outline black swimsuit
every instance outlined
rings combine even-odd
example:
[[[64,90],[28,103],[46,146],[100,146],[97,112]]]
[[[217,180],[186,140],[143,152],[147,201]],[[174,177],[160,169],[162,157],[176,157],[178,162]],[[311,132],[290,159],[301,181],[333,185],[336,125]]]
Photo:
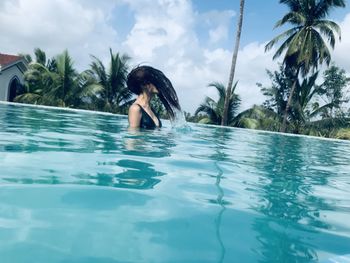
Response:
[[[137,104],[140,108],[142,113],[140,124],[140,127],[146,129],[153,129],[157,128],[157,127],[154,121],[150,116],[143,108],[141,105]],[[159,123],[159,128],[162,127],[162,124],[159,118],[156,114],[152,108],[152,110],[153,112],[157,118]]]

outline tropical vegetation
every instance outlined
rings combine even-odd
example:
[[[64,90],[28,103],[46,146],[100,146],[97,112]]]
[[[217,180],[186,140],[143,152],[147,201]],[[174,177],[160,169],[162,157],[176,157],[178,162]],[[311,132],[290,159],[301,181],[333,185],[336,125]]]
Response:
[[[331,55],[328,46],[334,48],[337,34],[340,41],[340,28],[335,22],[326,19],[332,8],[339,7],[345,7],[345,0],[280,0],[280,3],[287,5],[289,10],[285,16],[276,23],[276,27],[281,27],[290,24],[292,27],[270,41],[266,46],[266,50],[269,50],[284,38],[284,41],[274,54],[274,59],[284,55],[283,66],[287,68],[293,75],[293,83],[290,90],[287,103],[284,112],[283,122],[281,128],[282,133],[286,130],[287,119],[290,113],[289,109],[293,101],[294,92],[297,88],[297,84],[299,77],[305,78],[309,74],[317,70],[324,62],[328,66],[331,61]]]
[[[275,50],[274,59],[282,57],[282,62],[277,70],[266,71],[271,83],[267,85],[256,84],[266,99],[263,103],[240,112],[241,98],[236,92],[238,82],[234,78],[243,19],[244,0],[241,0],[236,39],[232,60],[228,86],[219,81],[212,82],[208,86],[215,89],[217,93],[216,98],[208,97],[196,108],[194,115],[185,111],[185,116],[188,121],[206,124],[227,125],[236,127],[340,138],[350,140],[350,121],[349,96],[350,78],[345,70],[332,63],[330,49],[335,47],[336,39],[340,40],[341,33],[339,26],[327,17],[332,9],[345,6],[345,0],[279,0],[288,7],[287,13],[276,23],[276,27],[292,26],[270,41],[265,47],[266,51],[274,48],[278,43],[282,42]],[[135,100],[126,86],[130,58],[127,54],[115,53],[110,49],[108,66],[95,56],[91,56],[91,62],[88,69],[80,72],[74,67],[74,63],[67,50],[49,59],[44,51],[36,48],[33,56],[25,54],[21,55],[29,62],[29,67],[24,76],[25,84],[21,93],[14,100],[18,102],[85,109],[125,114],[129,106]],[[167,118],[166,112],[160,100],[155,98],[151,103],[153,109],[163,118]]]
[[[126,86],[126,80],[128,72],[128,62],[130,59],[130,57],[124,54],[122,55],[118,53],[114,55],[110,48],[110,59],[109,68],[107,69],[101,60],[94,56],[92,56],[93,61],[90,66],[90,69],[83,72],[88,75],[100,88],[95,96],[93,97],[92,104],[95,109],[103,111],[107,111],[117,113],[126,113],[132,97],[132,94]]]
[[[288,132],[310,134],[316,135],[329,136],[329,128],[332,127],[336,130],[341,128],[345,128],[349,126],[348,115],[346,111],[345,103],[349,101],[346,94],[350,83],[350,79],[346,77],[345,71],[333,65],[323,73],[323,82],[320,84],[316,84],[319,77],[319,72],[314,73],[308,77],[298,81],[294,84],[293,75],[284,67],[280,66],[279,71],[267,71],[272,83],[270,87],[264,87],[260,84],[258,84],[262,92],[267,98],[262,106],[265,108],[274,112],[281,122],[280,128],[283,123],[284,111],[289,100],[291,86],[295,84],[295,91],[292,97],[289,113]]]
[[[204,101],[196,110],[195,115],[198,115],[199,113],[203,113],[206,115],[200,121],[200,123],[212,124],[221,125],[224,114],[224,106],[226,99],[227,91],[222,83],[214,82],[209,84],[209,87],[214,87],[217,91],[219,99],[215,100],[207,96]],[[227,123],[232,126],[233,126],[236,121],[236,115],[241,102],[239,95],[234,93],[237,86],[237,81],[233,86],[232,90],[230,93],[230,97],[228,100],[228,106]]]
[[[24,75],[25,84],[22,92],[15,98],[15,102],[44,105],[63,107],[77,108],[123,114],[127,114],[128,109],[134,100],[133,96],[126,85],[127,74],[129,73],[129,64],[130,57],[125,54],[115,53],[110,49],[110,59],[108,67],[98,58],[92,54],[90,68],[79,73],[75,68],[73,61],[67,50],[48,60],[45,52],[39,48],[34,49],[34,58],[28,54],[19,54],[28,61],[29,65],[27,70]],[[167,118],[165,109],[157,96],[151,102],[152,108],[163,118]]]
[[[51,59],[47,60],[45,52],[39,49],[35,49],[35,60],[30,62],[28,70],[24,73],[25,85],[25,93],[20,95],[15,98],[16,103],[17,102],[36,104],[41,104],[53,106],[70,107],[76,108],[80,107],[84,109],[90,98],[99,92],[100,88],[88,74],[84,73],[78,74],[74,68],[72,60],[67,50]],[[31,61],[31,56],[26,56],[27,60]]]

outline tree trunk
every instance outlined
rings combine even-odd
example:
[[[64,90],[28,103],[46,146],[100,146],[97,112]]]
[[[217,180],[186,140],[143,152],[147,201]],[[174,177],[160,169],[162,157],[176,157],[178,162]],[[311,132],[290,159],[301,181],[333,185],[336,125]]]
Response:
[[[235,68],[238,54],[240,40],[242,27],[243,19],[244,6],[245,0],[240,0],[240,10],[237,28],[237,31],[235,45],[232,60],[230,73],[228,85],[227,87],[225,100],[224,105],[224,110],[221,125],[227,125],[228,117],[229,100],[230,100],[234,76],[235,72]]]
[[[283,121],[282,125],[280,129],[280,132],[285,132],[286,130],[286,124],[287,120],[288,112],[290,108],[290,103],[291,105],[292,99],[294,94],[298,79],[298,75],[297,74],[295,81],[293,83],[291,91],[289,95],[286,107],[284,114]]]
[[[293,82],[293,83],[288,99],[286,107],[284,113],[282,125],[280,129],[280,132],[284,132],[286,131],[286,127],[288,114],[292,101],[295,90],[297,86],[299,75],[300,69],[299,65],[295,70],[295,79]]]

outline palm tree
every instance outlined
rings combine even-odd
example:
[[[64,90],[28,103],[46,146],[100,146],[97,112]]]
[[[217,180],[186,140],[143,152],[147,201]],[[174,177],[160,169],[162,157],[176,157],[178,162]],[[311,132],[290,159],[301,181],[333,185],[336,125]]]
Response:
[[[285,39],[274,55],[273,60],[284,54],[284,58],[283,63],[285,67],[293,68],[295,75],[295,79],[290,92],[284,115],[281,131],[285,132],[288,112],[290,107],[299,76],[305,77],[311,71],[317,70],[318,66],[324,63],[329,64],[331,60],[331,56],[327,44],[334,48],[336,38],[335,33],[338,34],[340,41],[340,28],[335,22],[325,19],[332,8],[337,7],[345,7],[345,0],[280,0],[280,3],[286,4],[290,10],[282,19],[277,22],[275,27],[283,26],[287,24],[291,24],[292,28],[287,30],[270,41],[265,47],[266,51],[271,49],[278,41]]]
[[[65,107],[66,106],[73,106],[71,102],[72,98],[72,91],[76,89],[78,73],[76,71],[73,66],[73,62],[66,49],[64,52],[56,57],[56,62],[57,64],[54,70],[54,74],[52,74],[53,83],[50,90],[50,94],[58,100],[57,103],[61,106]]]
[[[296,133],[305,132],[305,128],[311,127],[314,118],[318,116],[324,118],[324,114],[329,112],[329,110],[335,107],[339,107],[339,103],[347,100],[341,90],[346,87],[348,81],[345,72],[333,68],[333,66],[326,71],[324,84],[318,85],[316,83],[319,72],[317,71],[301,81],[297,81],[291,104],[288,113],[290,125],[288,130]],[[260,107],[254,107],[244,112],[240,113],[237,117],[239,119],[239,127],[258,128],[272,130],[269,127],[261,123],[261,119],[272,119],[273,130],[282,125],[275,125],[274,121],[281,121],[287,102],[290,91],[292,81],[290,72],[288,68],[280,66],[280,71],[267,71],[272,83],[270,87],[263,87],[260,83],[258,85],[265,96],[267,96],[267,100],[263,103],[263,107],[268,110],[273,111],[276,116],[276,118],[264,110],[262,115]],[[329,96],[330,93],[332,98],[321,105],[319,100]],[[321,127],[322,122],[317,121],[317,127]],[[334,88],[336,92],[335,97],[332,94]],[[326,126],[331,122],[325,120]],[[334,121],[335,124],[342,122]],[[331,116],[325,115],[329,118]]]
[[[318,103],[312,103],[314,97],[320,93],[320,86],[317,86],[315,83],[319,73],[318,71],[312,75],[308,78],[304,79],[300,85],[299,81],[296,88],[294,106],[293,104],[294,114],[297,115],[294,120],[299,120],[304,123],[310,120],[310,118],[314,117],[321,111],[323,107],[329,107],[326,105],[319,107]]]
[[[320,95],[321,90],[320,86],[316,85],[316,82],[319,72],[317,71],[309,77],[304,79],[300,84],[300,80],[296,84],[295,92],[294,93],[292,103],[290,106],[290,113],[293,131],[295,133],[300,134],[301,128],[311,121],[311,119],[315,117],[326,108],[330,106],[327,104],[320,107],[317,101],[315,101],[315,95]]]
[[[240,40],[243,21],[243,17],[245,0],[240,0],[240,11],[237,28],[237,32],[236,37],[234,50],[232,60],[230,73],[228,85],[227,87],[224,105],[223,116],[222,115],[221,125],[227,125],[228,123],[229,117],[228,119],[229,111],[229,100],[231,97],[231,93],[233,89],[232,87],[234,78],[236,63],[237,59]]]
[[[304,128],[304,134],[307,134],[317,136],[326,137],[341,138],[340,134],[343,133],[344,137],[344,139],[349,139],[350,131],[350,118],[342,117],[339,117],[335,118],[326,118],[319,120],[314,121],[307,123],[306,124]]]
[[[39,63],[43,65],[46,65],[46,53],[42,50],[39,48],[35,48],[34,50],[34,54],[36,59],[36,63]]]
[[[27,70],[24,74],[25,86],[25,93],[16,97],[15,100],[16,102],[33,104],[55,105],[46,95],[49,91],[52,83],[52,74],[45,64],[43,57],[45,56],[45,62],[46,60],[46,56],[45,52],[39,49],[34,49],[35,57],[34,62],[30,55],[24,55],[26,59],[30,62]],[[40,59],[38,56],[39,52],[42,56]]]
[[[345,115],[345,111],[341,108],[343,104],[349,102],[349,98],[346,93],[346,89],[350,83],[350,78],[347,77],[345,70],[340,68],[333,64],[332,66],[327,69],[324,73],[324,81],[320,86],[323,99],[325,103],[331,105],[326,109],[324,111],[322,117],[336,117],[341,115]]]
[[[246,110],[240,113],[235,117],[235,122],[233,126],[243,128],[254,129],[274,131],[278,131],[281,121],[279,115],[272,110],[265,107],[261,106],[254,105],[253,107]]]
[[[108,73],[105,67],[101,60],[94,56],[92,56],[93,60],[91,64],[91,69],[87,71],[86,70],[87,74],[91,75],[101,87],[101,90],[98,95],[99,99],[97,100],[98,108],[104,111],[111,111],[120,113],[128,104],[132,96],[132,94],[126,86],[126,81],[128,70],[128,62],[130,58],[128,55],[113,54],[112,49],[110,49],[110,63]]]
[[[266,108],[275,111],[279,116],[283,116],[286,106],[290,91],[291,83],[293,83],[293,72],[287,68],[283,67],[283,65],[279,65],[279,71],[273,71],[267,70],[267,74],[272,82],[271,86],[267,87],[263,87],[262,84],[258,83],[257,84],[261,89],[261,91],[267,98],[262,105]]]
[[[36,58],[35,62],[30,63],[29,68],[25,73],[26,93],[16,97],[15,101],[24,103],[41,104],[54,106],[71,107],[80,107],[85,104],[84,99],[92,96],[101,89],[99,87],[90,76],[84,73],[78,74],[74,68],[72,60],[67,51],[46,62],[46,53],[39,49],[35,49],[35,54]]]
[[[203,113],[207,115],[207,123],[220,125],[222,121],[224,110],[224,104],[227,92],[223,84],[218,82],[214,82],[207,85],[210,87],[215,87],[218,93],[218,100],[216,101],[210,97],[206,97],[203,103],[199,106],[195,112],[195,115],[198,115],[199,113]],[[240,105],[241,100],[239,95],[235,94],[234,91],[237,85],[237,81],[233,87],[229,100],[229,104],[227,120],[227,124],[233,124],[235,119],[234,118]]]

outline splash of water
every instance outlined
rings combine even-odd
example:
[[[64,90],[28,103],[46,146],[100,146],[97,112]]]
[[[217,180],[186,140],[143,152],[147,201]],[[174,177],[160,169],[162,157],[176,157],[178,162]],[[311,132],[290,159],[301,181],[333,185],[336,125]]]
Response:
[[[188,123],[187,122],[185,118],[184,112],[181,112],[183,111],[177,109],[173,109],[175,118],[172,120],[171,121],[172,128],[176,130],[177,131],[183,132],[187,132],[192,130]]]

